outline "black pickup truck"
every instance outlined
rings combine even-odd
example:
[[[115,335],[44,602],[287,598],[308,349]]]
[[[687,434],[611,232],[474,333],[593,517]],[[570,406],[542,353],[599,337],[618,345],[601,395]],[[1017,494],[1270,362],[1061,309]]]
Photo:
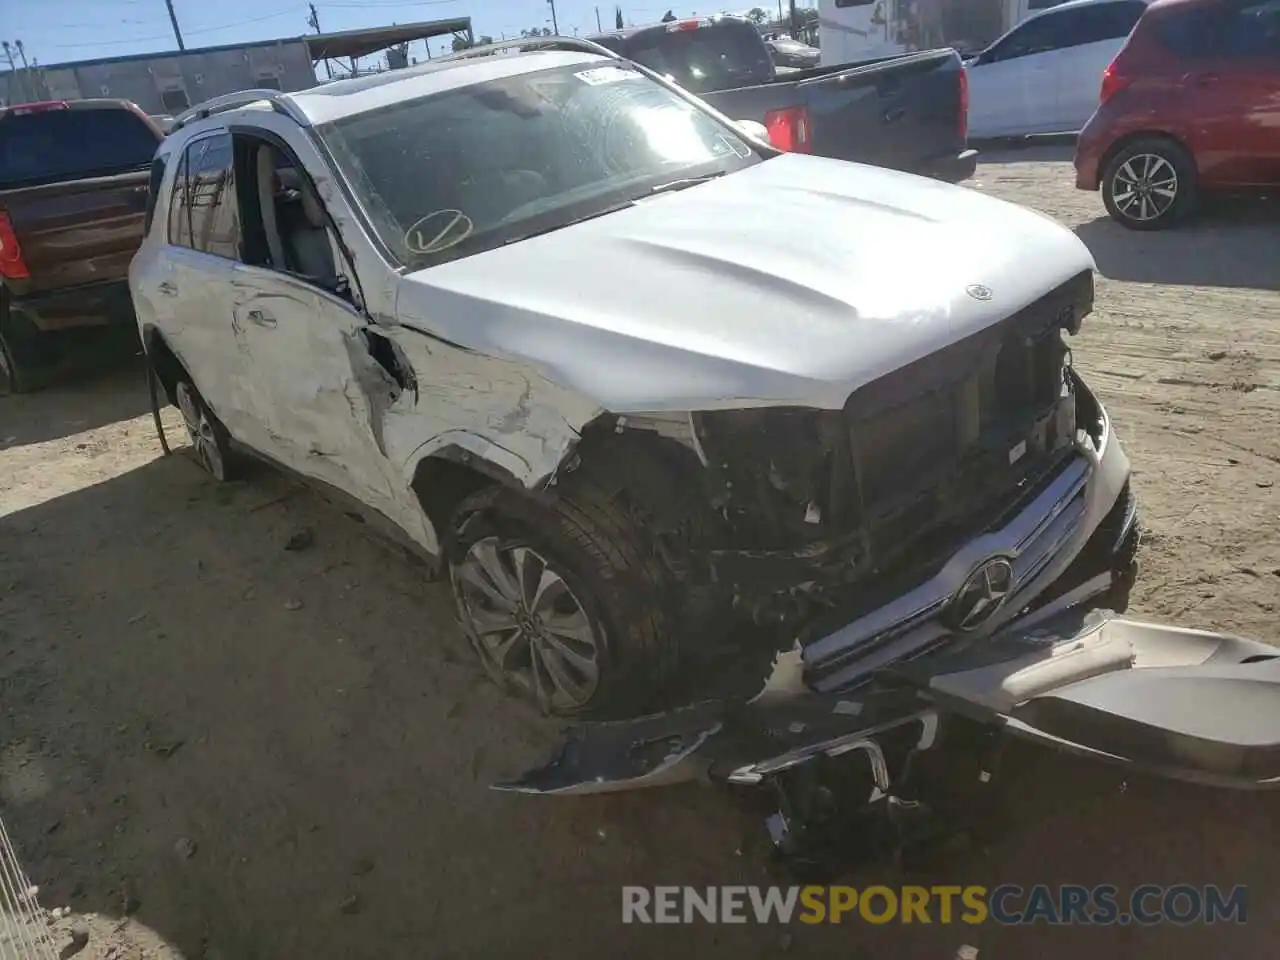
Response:
[[[137,335],[127,280],[128,264],[142,241],[148,201],[149,167],[163,135],[159,126],[135,105],[124,100],[94,99],[21,104],[0,110],[0,394],[42,387],[67,360],[73,341],[85,352],[106,334],[126,337]]]
[[[596,35],[588,39],[681,85],[733,120],[757,120],[765,125],[774,144],[783,149],[905,170],[955,182],[973,174],[978,152],[967,148],[967,81],[961,57],[952,49],[941,49],[835,66],[818,67],[780,74],[760,33],[750,21],[731,15],[679,20]]]

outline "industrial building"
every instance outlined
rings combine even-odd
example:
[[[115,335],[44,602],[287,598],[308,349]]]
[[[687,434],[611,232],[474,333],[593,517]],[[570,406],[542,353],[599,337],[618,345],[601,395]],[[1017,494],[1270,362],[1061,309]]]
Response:
[[[413,41],[451,34],[472,42],[471,20],[460,18],[247,43],[88,60],[0,72],[0,103],[11,104],[43,100],[69,100],[105,97],[129,99],[152,115],[173,115],[210,98],[244,89],[269,88],[289,92],[317,85],[316,65],[324,61],[342,60],[353,71],[357,59],[387,50],[389,66],[407,66],[406,46]]]

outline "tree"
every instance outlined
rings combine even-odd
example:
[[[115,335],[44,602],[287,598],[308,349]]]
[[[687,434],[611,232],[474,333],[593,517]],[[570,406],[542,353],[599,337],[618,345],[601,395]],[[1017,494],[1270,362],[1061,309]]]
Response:
[[[623,15],[620,6],[615,6],[615,28],[621,31],[625,27]]]
[[[551,28],[545,27],[539,28],[535,27],[530,29],[520,31],[521,37],[528,38],[533,38],[545,36],[551,36],[552,32]]]
[[[761,8],[754,6],[746,15],[748,19],[757,25],[764,23],[769,15]]]
[[[661,19],[661,22],[667,23],[675,21],[677,18],[672,10],[668,10]]]
[[[493,37],[489,35],[481,35],[477,41],[478,45],[490,45],[495,42]]]
[[[456,35],[452,38],[451,47],[454,52],[459,52],[470,48],[472,45],[464,36]]]

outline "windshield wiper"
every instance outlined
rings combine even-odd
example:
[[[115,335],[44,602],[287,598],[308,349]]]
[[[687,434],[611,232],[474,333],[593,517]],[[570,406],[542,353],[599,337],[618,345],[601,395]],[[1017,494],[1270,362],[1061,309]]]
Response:
[[[717,171],[717,172],[701,176],[679,179],[657,185],[650,190],[650,194],[656,194],[681,190],[698,185],[723,176],[726,171]]]
[[[609,205],[605,207],[571,219],[550,224],[544,227],[527,231],[503,240],[498,246],[505,246],[535,237],[554,232],[563,228],[618,212],[636,206],[633,201],[628,200]]]

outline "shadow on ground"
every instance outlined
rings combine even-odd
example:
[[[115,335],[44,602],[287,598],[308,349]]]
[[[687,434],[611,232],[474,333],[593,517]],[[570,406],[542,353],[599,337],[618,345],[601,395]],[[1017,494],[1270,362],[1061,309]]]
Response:
[[[1131,231],[1104,217],[1080,225],[1075,231],[1093,253],[1099,272],[1111,279],[1145,283],[1280,290],[1280,260],[1275,253],[1280,246],[1280,202],[1239,199],[1208,204],[1192,221],[1174,229],[1149,232]]]
[[[979,161],[984,164],[1002,164],[1026,162],[1071,162],[1074,155],[1075,136],[1068,135],[1025,138],[1011,138],[992,140],[972,141],[970,145],[979,150]]]
[[[145,380],[145,365],[141,358],[130,353],[119,356],[109,356],[91,367],[82,369],[35,393],[5,396],[0,396],[0,449],[55,440],[139,416],[150,410]]]
[[[967,942],[999,956],[1129,958],[1270,957],[1277,908],[1273,798],[1210,793],[1173,785],[1120,780],[1116,773],[1034,752],[1014,765],[1003,839],[961,851],[926,875],[903,877],[879,868],[859,870],[859,883],[1133,883],[1251,884],[1251,915],[1246,927],[1025,929],[864,924],[784,932],[773,926],[622,927],[621,885],[770,883],[760,819],[732,795],[699,787],[599,798],[542,800],[494,794],[485,786],[543,758],[553,730],[482,680],[452,624],[443,590],[341,513],[271,474],[244,485],[214,485],[181,454],[0,519],[0,678],[6,715],[0,753],[0,792],[6,820],[45,903],[113,915],[130,912],[193,958],[390,958],[424,956],[598,957],[604,942],[619,956],[850,957],[937,960]],[[306,550],[283,548],[303,528],[315,534]]]

